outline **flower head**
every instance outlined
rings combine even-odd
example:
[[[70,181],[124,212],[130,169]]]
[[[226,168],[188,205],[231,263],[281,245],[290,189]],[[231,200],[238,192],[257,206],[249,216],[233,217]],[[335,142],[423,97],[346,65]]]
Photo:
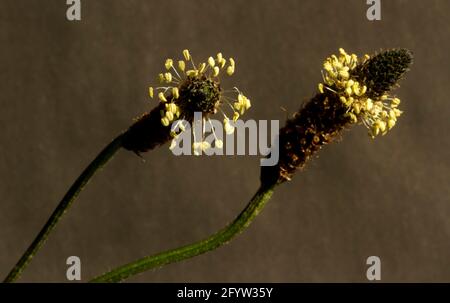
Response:
[[[209,56],[206,61],[195,64],[193,58],[188,50],[182,51],[183,59],[177,61],[175,66],[174,60],[170,58],[165,61],[165,71],[159,74],[160,87],[149,87],[150,97],[154,97],[153,91],[158,91],[157,95],[160,103],[164,104],[164,108],[160,111],[161,117],[161,124],[167,128],[176,120],[180,120],[176,123],[182,123],[181,120],[192,121],[194,112],[202,112],[204,119],[203,123],[208,122],[210,116],[215,114],[220,111],[224,117],[225,129],[230,130],[229,119],[225,111],[231,110],[230,116],[235,120],[246,112],[251,106],[250,100],[241,92],[235,87],[230,91],[223,91],[220,84],[220,77],[223,72],[230,76],[235,72],[235,62],[233,58],[229,58],[228,62],[223,56],[222,53],[218,53],[215,57]],[[211,146],[204,144],[203,137],[201,141],[193,144],[193,149],[207,149]],[[175,129],[182,131],[185,125],[176,125]],[[172,137],[176,137],[180,132],[171,132]],[[228,93],[233,93],[235,97],[228,96]],[[228,105],[223,109],[224,105]]]
[[[261,180],[263,184],[281,183],[291,179],[297,169],[301,168],[325,145],[331,142],[342,133],[343,129],[358,123],[364,124],[369,130],[369,134],[373,137],[379,134],[384,134],[396,124],[397,119],[402,113],[398,108],[400,100],[389,95],[389,91],[393,88],[408,69],[412,61],[412,56],[410,52],[402,49],[385,51],[371,57],[366,55],[360,60],[355,54],[349,55],[341,48],[338,55],[332,55],[324,61],[322,74],[323,80],[318,86],[319,92],[297,112],[293,116],[280,131],[279,140],[279,161],[277,165],[272,167],[266,166],[262,167]]]
[[[387,92],[396,82],[400,76],[407,70],[405,65],[402,61],[400,67],[394,68],[390,72],[389,68],[390,65],[383,62],[387,57],[392,59],[392,53],[387,52],[382,56],[375,56],[373,61],[368,54],[361,60],[354,54],[348,55],[344,49],[340,48],[338,56],[333,55],[325,60],[323,66],[323,83],[319,83],[318,88],[320,93],[324,94],[326,90],[337,95],[344,106],[347,108],[346,115],[351,123],[363,123],[369,130],[369,135],[373,138],[379,134],[385,134],[396,124],[397,118],[403,113],[398,108],[400,103],[400,99],[390,96]],[[380,68],[385,70],[382,78],[379,73]],[[392,75],[389,77],[385,77],[389,71]],[[405,55],[405,63],[410,63]],[[402,58],[403,54],[401,51],[398,57]],[[373,71],[376,67],[377,72]]]
[[[144,152],[177,137],[186,127],[183,121],[193,122],[195,112],[201,112],[204,126],[208,121],[211,125],[210,117],[219,112],[223,115],[224,127],[228,135],[234,131],[231,121],[235,121],[251,107],[251,101],[236,87],[230,90],[223,90],[220,81],[223,74],[231,76],[235,73],[236,63],[233,58],[226,59],[221,53],[207,58],[205,62],[195,63],[188,49],[182,51],[182,56],[177,60],[169,58],[164,61],[164,71],[158,74],[159,87],[150,86],[148,90],[150,98],[157,98],[158,104],[151,112],[144,115],[135,122],[127,132],[124,141],[124,147],[137,153]],[[204,140],[204,130],[201,138],[194,138],[193,150],[204,150],[210,147]],[[216,148],[222,146],[222,142],[216,138]],[[212,131],[215,137],[214,127]]]

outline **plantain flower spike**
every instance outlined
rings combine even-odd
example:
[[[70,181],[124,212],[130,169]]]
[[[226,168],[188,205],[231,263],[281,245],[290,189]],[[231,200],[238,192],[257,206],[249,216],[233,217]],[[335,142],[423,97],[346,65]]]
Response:
[[[203,124],[208,123],[212,124],[209,117],[220,111],[224,119],[225,128],[229,130],[231,126],[229,124],[230,119],[225,112],[229,110],[229,115],[233,121],[246,112],[251,106],[250,100],[236,87],[231,90],[223,90],[220,83],[220,76],[225,73],[231,76],[235,69],[235,61],[232,57],[227,61],[220,52],[214,57],[210,56],[207,60],[196,65],[188,49],[182,51],[181,59],[176,61],[168,57],[164,64],[164,71],[158,76],[161,87],[148,87],[149,95],[152,99],[155,93],[158,98],[158,105],[150,112],[145,114],[134,123],[126,133],[123,145],[126,149],[133,151],[138,154],[148,151],[159,145],[166,143],[172,139],[171,148],[179,134],[187,128],[184,121],[192,123],[195,112],[202,112]],[[205,134],[203,132],[201,141],[193,144],[194,150],[211,148],[203,139]],[[171,131],[171,125],[175,122],[174,128],[177,131]],[[215,137],[214,127],[212,128],[213,133]]]
[[[324,60],[322,75],[324,81],[318,84],[318,93],[287,121],[286,125],[280,130],[279,145],[279,163],[275,166],[262,166],[261,181],[265,184],[281,183],[291,179],[297,169],[302,168],[311,157],[326,144],[339,136],[344,129],[356,124],[363,124],[368,130],[370,137],[374,138],[379,135],[384,135],[396,125],[398,117],[403,113],[399,108],[400,99],[390,95],[390,91],[395,87],[404,74],[408,71],[412,61],[412,53],[405,49],[396,49],[384,51],[371,57],[367,55],[360,59],[354,54],[349,54],[341,48],[338,55],[333,55]]]

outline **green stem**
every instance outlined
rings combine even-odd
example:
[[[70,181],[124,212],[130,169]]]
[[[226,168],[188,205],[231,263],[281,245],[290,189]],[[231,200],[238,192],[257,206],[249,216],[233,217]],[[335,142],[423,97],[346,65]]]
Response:
[[[104,166],[122,146],[123,134],[122,134],[117,137],[101,151],[98,155],[81,174],[70,188],[56,208],[48,220],[35,239],[31,244],[5,279],[4,283],[14,282],[19,276],[46,240],[53,229],[62,216],[67,210],[84,187],[98,170]]]
[[[170,250],[154,255],[145,257],[112,270],[91,280],[91,282],[118,282],[137,274],[153,268],[180,261],[196,256],[215,249],[231,240],[235,236],[244,230],[249,225],[262,209],[266,203],[271,198],[274,189],[274,185],[268,186],[261,186],[244,210],[237,216],[233,222],[223,229],[207,238],[201,241],[174,249]]]

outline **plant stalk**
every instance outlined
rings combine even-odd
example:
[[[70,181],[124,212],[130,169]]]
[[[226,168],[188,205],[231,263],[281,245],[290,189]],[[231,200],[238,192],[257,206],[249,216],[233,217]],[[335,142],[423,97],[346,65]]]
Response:
[[[153,255],[145,257],[112,270],[93,279],[89,282],[119,282],[125,279],[153,268],[180,261],[196,256],[215,249],[230,241],[235,236],[247,228],[272,196],[275,185],[266,185],[260,187],[254,196],[243,211],[236,217],[234,221],[220,231],[201,241]]]
[[[3,283],[8,283],[13,282],[18,279],[22,272],[26,267],[40,248],[45,242],[49,235],[63,215],[68,209],[85,186],[94,175],[99,170],[107,163],[122,146],[123,136],[125,135],[121,134],[105,147],[98,155],[81,174],[73,184],[58,205],[44,226],[31,244],[5,279]]]

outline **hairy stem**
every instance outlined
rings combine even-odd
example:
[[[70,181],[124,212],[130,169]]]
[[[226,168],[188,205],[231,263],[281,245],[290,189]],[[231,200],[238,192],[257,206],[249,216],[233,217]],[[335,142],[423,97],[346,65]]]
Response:
[[[274,185],[261,186],[244,210],[236,217],[234,221],[220,231],[201,241],[197,242],[171,250],[166,251],[158,254],[145,257],[112,270],[91,280],[91,282],[119,282],[125,279],[153,268],[180,261],[196,256],[215,249],[228,242],[235,236],[244,230],[249,225],[262,209],[266,203],[271,198],[274,189]]]
[[[5,279],[4,282],[13,282],[20,277],[19,276],[46,240],[51,232],[63,215],[71,205],[84,187],[99,169],[101,169],[113,156],[122,146],[123,134],[121,134],[105,147],[81,174],[70,188],[58,205],[46,223],[37,236],[11,271]]]

